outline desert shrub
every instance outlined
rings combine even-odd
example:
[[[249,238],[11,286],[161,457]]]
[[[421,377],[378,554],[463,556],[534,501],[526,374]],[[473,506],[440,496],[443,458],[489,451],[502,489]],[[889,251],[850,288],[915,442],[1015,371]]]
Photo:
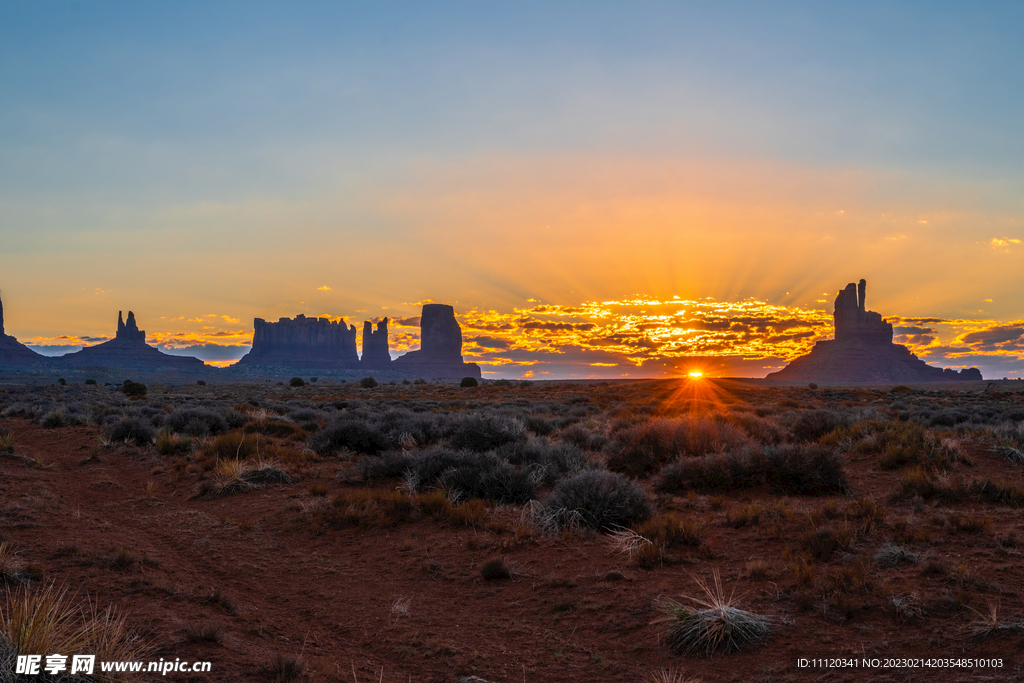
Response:
[[[0,427],[0,452],[5,452],[9,453],[14,451],[14,446],[15,442],[13,434],[8,430]]]
[[[85,386],[86,385],[96,385],[97,381],[94,379],[89,378],[84,381]]]
[[[497,558],[489,561],[483,565],[480,572],[483,579],[487,581],[500,580],[506,580],[512,578],[512,573],[510,569],[503,558]]]
[[[165,419],[165,426],[172,431],[187,434],[191,436],[202,436],[223,434],[228,428],[228,422],[220,413],[204,408],[186,408],[186,409],[174,412]]]
[[[539,436],[545,436],[551,434],[556,428],[556,421],[537,415],[527,415],[522,418],[527,429],[535,434]]]
[[[501,463],[495,468],[485,474],[482,478],[478,492],[478,497],[504,504],[523,504],[532,499],[534,491],[534,481],[527,471],[519,470],[507,463]]]
[[[600,470],[584,470],[558,484],[543,506],[552,510],[562,509],[579,513],[585,525],[603,531],[611,530],[617,527],[628,527],[652,517],[653,508],[639,484],[621,474]]]
[[[789,428],[796,440],[815,442],[825,435],[839,428],[846,426],[849,422],[848,417],[833,410],[818,409],[799,412]]]
[[[130,398],[144,398],[147,394],[147,388],[145,384],[126,379],[121,388],[122,393],[123,393]]]
[[[755,487],[764,484],[767,466],[765,457],[758,451],[748,448],[733,453],[708,455],[701,457],[684,458],[663,468],[658,480],[657,487],[664,492],[676,492],[686,490],[693,490],[704,493],[719,493]]]
[[[465,449],[478,452],[483,452],[495,449],[509,443],[523,442],[527,438],[524,424],[516,420],[488,415],[477,415],[462,419],[455,427],[450,440],[451,447],[458,449]]]
[[[385,479],[398,479],[404,476],[407,472],[412,470],[414,458],[411,454],[403,451],[390,451],[378,456],[364,457],[359,463],[360,477],[367,482]]]
[[[561,441],[572,444],[584,450],[593,451],[601,450],[607,443],[607,438],[591,430],[579,423],[575,423],[559,431],[556,437]]]
[[[317,433],[308,438],[307,446],[321,456],[327,456],[335,454],[343,448],[355,452],[370,455],[375,455],[388,448],[389,444],[387,438],[375,425],[361,419],[343,419],[333,423]]]
[[[788,437],[788,432],[773,419],[759,416],[752,412],[738,411],[731,414],[731,419],[737,428],[743,432],[748,438],[761,445],[773,445],[785,441]]]
[[[437,486],[448,492],[448,496],[454,501],[466,499],[481,498],[506,503],[525,503],[531,499],[534,487],[533,480],[528,471],[520,470],[490,454],[457,452],[442,448],[435,448],[414,457],[410,468],[411,476],[421,491],[433,486]]]
[[[292,377],[289,381],[289,386],[294,387],[300,387],[305,386],[305,382],[302,378],[298,377]]]
[[[103,432],[105,438],[112,442],[133,443],[140,446],[144,446],[154,442],[156,438],[156,431],[148,422],[136,417],[125,417],[104,427]]]
[[[288,412],[287,417],[297,423],[308,422],[314,422],[323,418],[324,418],[324,412],[310,408],[301,408]]]
[[[778,491],[796,495],[824,495],[849,493],[850,489],[843,469],[841,457],[833,451],[815,445],[793,444],[765,448],[765,461],[766,465],[765,478],[768,484]]]
[[[749,440],[743,432],[728,421],[726,416],[717,412],[702,412],[688,415],[680,420],[675,439],[680,452],[692,456],[698,456],[716,452],[737,450],[749,446]]]
[[[71,418],[64,407],[59,407],[45,413],[40,420],[40,424],[45,428],[49,429],[62,427],[78,421],[73,418]]]
[[[616,435],[614,442],[610,445],[607,463],[609,470],[634,477],[646,477],[658,471],[663,465],[676,457],[680,450],[676,443],[677,422],[670,420],[653,420],[625,430]]]
[[[378,381],[374,378],[369,376],[361,379],[359,382],[360,387],[367,389],[374,388],[378,386]]]
[[[460,387],[465,388],[477,387],[480,383],[473,377],[464,377],[460,382]]]
[[[587,464],[587,456],[578,447],[570,443],[552,442],[543,437],[530,439],[510,452],[499,449],[498,453],[507,458],[511,464],[527,467],[536,474],[537,479],[553,485],[564,475],[576,473]]]

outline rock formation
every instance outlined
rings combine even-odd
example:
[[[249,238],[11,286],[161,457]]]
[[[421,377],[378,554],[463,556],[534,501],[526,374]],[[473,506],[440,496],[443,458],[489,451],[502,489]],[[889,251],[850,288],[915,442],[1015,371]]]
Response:
[[[239,361],[240,365],[282,366],[300,368],[355,369],[360,367],[356,344],[356,327],[347,325],[342,321],[332,321],[326,318],[308,318],[300,313],[293,319],[281,317],[277,323],[269,323],[259,318],[254,319],[254,335],[252,349]]]
[[[115,339],[133,342],[140,342],[145,343],[145,331],[139,330],[133,312],[129,310],[127,325],[122,319],[122,312],[119,311],[118,328],[116,334]]]
[[[468,376],[481,379],[481,371],[478,365],[464,362],[461,354],[462,342],[461,328],[456,320],[453,307],[441,304],[425,304],[422,309],[420,326],[421,330],[420,349],[405,354],[394,360],[393,368],[402,372],[426,378],[450,378],[459,379]]]
[[[150,371],[161,369],[184,370],[205,370],[207,366],[200,360],[193,357],[169,355],[146,343],[144,331],[138,329],[133,311],[129,311],[127,321],[123,321],[121,312],[119,312],[118,328],[114,339],[54,359],[54,363],[59,367],[82,368],[109,368]]]
[[[839,293],[835,301],[834,312],[835,339],[816,343],[810,354],[796,359],[780,371],[768,375],[766,379],[789,381],[872,383],[908,383],[937,381],[982,380],[982,375],[976,367],[958,371],[930,366],[910,352],[907,347],[892,343],[893,327],[876,312],[865,310],[866,281],[862,279],[858,285],[851,283]]]
[[[360,364],[362,368],[380,370],[388,368],[392,361],[389,351],[388,332],[387,328],[388,318],[384,318],[378,325],[375,333],[369,320],[364,322],[362,341],[362,353]]]
[[[0,368],[5,368],[15,366],[35,365],[46,361],[47,359],[19,342],[13,337],[5,334],[2,300],[0,300]]]

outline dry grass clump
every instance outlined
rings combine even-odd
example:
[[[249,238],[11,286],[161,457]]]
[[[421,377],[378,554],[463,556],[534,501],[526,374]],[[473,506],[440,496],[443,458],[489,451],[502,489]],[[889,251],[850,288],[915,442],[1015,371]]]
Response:
[[[805,533],[802,539],[803,548],[815,559],[821,561],[827,561],[835,552],[844,551],[850,548],[856,536],[853,527],[847,522],[836,525],[825,525],[810,529]]]
[[[459,527],[482,527],[491,514],[485,502],[474,498],[455,505],[442,493],[437,491],[421,494],[408,494],[395,490],[368,489],[343,492],[337,495],[329,505],[318,506],[307,513],[308,521],[318,528],[331,528],[340,529],[353,527],[372,528],[386,528],[413,521],[421,516],[427,516],[446,524]]]
[[[39,590],[22,589],[15,591],[8,591],[0,625],[0,640],[6,641],[15,654],[40,654],[88,652],[97,656],[100,661],[124,661],[143,660],[150,656],[155,649],[127,625],[126,619],[112,608],[101,611],[92,603],[80,604],[66,587],[57,587],[51,584]],[[109,681],[117,680],[115,674],[105,674],[97,670],[94,675],[100,680]]]
[[[0,545],[0,581],[7,583],[20,583],[23,581],[22,568],[22,564],[10,544],[3,542]]]
[[[910,621],[924,615],[924,611],[920,604],[919,596],[915,592],[908,595],[894,595],[890,597],[889,602],[890,606],[894,609],[897,619],[902,622]]]
[[[767,578],[771,567],[769,563],[762,559],[749,560],[745,565],[745,572],[748,577],[755,580],[761,580]]]
[[[636,532],[665,548],[675,548],[683,546],[699,547],[704,541],[704,523],[693,517],[682,517],[671,514],[666,514],[648,520],[632,527]]]
[[[701,683],[702,679],[694,677],[687,677],[683,672],[672,669],[659,669],[648,674],[645,680],[648,683]]]
[[[904,471],[900,476],[898,490],[892,495],[895,500],[912,499],[917,496],[924,500],[936,499],[946,503],[985,502],[1000,505],[1019,507],[1024,506],[1024,488],[1008,481],[979,478],[969,478],[944,474],[934,474],[921,467],[916,467]]]
[[[287,683],[291,681],[297,680],[302,677],[306,670],[306,665],[304,661],[296,657],[287,657],[281,654],[277,654],[264,668],[265,673],[269,676],[277,683]]]
[[[155,444],[155,448],[160,455],[174,455],[180,453],[186,453],[192,450],[193,441],[190,437],[170,432],[164,431],[157,438]]]
[[[764,640],[771,633],[775,620],[769,616],[755,614],[738,607],[736,598],[732,595],[725,597],[719,573],[716,569],[713,573],[713,584],[709,586],[705,580],[696,577],[697,584],[704,593],[703,597],[684,596],[696,609],[669,599],[662,599],[658,605],[664,616],[659,620],[666,625],[666,640],[675,654],[694,654],[708,656],[716,652],[731,652]]]
[[[267,484],[278,483],[292,483],[292,479],[278,462],[261,460],[250,462],[232,459],[219,461],[213,469],[211,478],[200,483],[198,496],[217,497],[262,488]]]
[[[13,434],[9,430],[0,428],[0,453],[12,453],[14,450],[14,444],[15,442]]]
[[[1001,620],[998,614],[999,604],[991,604],[987,612],[983,613],[973,608],[969,608],[977,617],[970,629],[970,633],[973,637],[980,638],[988,637],[1001,633],[1014,633],[1024,631],[1024,618],[1018,618],[1010,620]]]
[[[185,632],[186,638],[190,641],[196,643],[210,645],[221,645],[223,642],[224,634],[223,627],[218,624],[210,623],[198,625],[191,624],[186,627]]]
[[[880,547],[873,557],[873,560],[880,565],[886,567],[895,567],[901,564],[917,564],[920,560],[920,555],[904,548],[894,543],[888,542]]]

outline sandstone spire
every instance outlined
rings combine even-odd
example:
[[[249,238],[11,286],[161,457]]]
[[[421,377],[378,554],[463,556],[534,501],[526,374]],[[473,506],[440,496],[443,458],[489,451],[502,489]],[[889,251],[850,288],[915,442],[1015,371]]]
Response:
[[[370,321],[364,321],[362,341],[363,345],[362,350],[361,365],[366,368],[373,369],[384,369],[390,365],[391,359],[389,351],[388,332],[387,328],[388,318],[384,318],[378,324],[375,332]]]

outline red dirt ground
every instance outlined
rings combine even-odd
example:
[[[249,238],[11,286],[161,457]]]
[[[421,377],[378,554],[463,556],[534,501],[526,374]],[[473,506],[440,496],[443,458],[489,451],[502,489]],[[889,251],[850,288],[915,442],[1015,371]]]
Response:
[[[17,454],[41,460],[45,469],[10,455],[0,456],[1,533],[26,564],[42,565],[47,580],[70,586],[102,605],[115,605],[160,644],[155,658],[212,661],[212,674],[167,674],[166,681],[269,681],[267,666],[277,654],[304,659],[308,666],[300,680],[446,683],[471,674],[493,682],[640,682],[662,667],[680,670],[705,681],[921,681],[1020,680],[1024,674],[1023,629],[977,639],[968,634],[978,615],[955,600],[957,590],[969,590],[962,602],[981,611],[998,603],[1000,617],[1009,619],[1022,612],[1020,552],[1014,543],[996,540],[1020,528],[1020,509],[888,503],[887,526],[906,518],[924,530],[933,551],[973,577],[965,589],[910,565],[885,570],[868,562],[868,570],[885,581],[891,594],[917,594],[925,615],[904,623],[877,598],[844,618],[815,604],[804,610],[793,597],[784,552],[798,545],[805,515],[831,499],[789,498],[793,517],[736,529],[722,523],[728,511],[761,499],[768,508],[780,499],[761,491],[722,497],[658,497],[659,508],[698,514],[707,520],[707,546],[676,553],[676,562],[647,571],[612,551],[606,538],[593,534],[570,537],[517,536],[511,531],[520,513],[512,509],[494,512],[504,530],[451,528],[428,518],[382,530],[350,529],[317,535],[302,518],[303,507],[315,504],[310,485],[327,485],[331,494],[357,486],[336,482],[334,462],[294,483],[216,499],[195,499],[197,477],[173,470],[149,449],[104,449],[90,462],[100,436],[96,427],[43,428],[20,418],[0,420],[14,435]],[[693,576],[708,577],[719,568],[727,593],[745,594],[741,606],[778,619],[777,631],[762,645],[743,652],[706,658],[675,656],[662,641],[655,602],[659,596],[700,595]],[[866,658],[1003,658],[1002,669],[800,669],[798,658]],[[847,464],[854,494],[885,502],[896,477],[863,458]],[[981,451],[972,453],[971,474],[1022,478],[1007,462]],[[985,514],[992,526],[981,533],[953,532],[941,520],[969,513]],[[480,566],[502,555],[523,574],[507,581],[483,581]],[[211,623],[223,628],[221,644],[196,643],[188,633]],[[746,576],[746,562],[760,558],[768,561],[768,577],[756,581]],[[869,557],[890,533],[883,528],[866,539],[859,557]],[[210,598],[217,592],[235,601],[235,613]],[[129,566],[120,568],[110,559],[126,550]],[[394,605],[407,600],[407,614]]]

